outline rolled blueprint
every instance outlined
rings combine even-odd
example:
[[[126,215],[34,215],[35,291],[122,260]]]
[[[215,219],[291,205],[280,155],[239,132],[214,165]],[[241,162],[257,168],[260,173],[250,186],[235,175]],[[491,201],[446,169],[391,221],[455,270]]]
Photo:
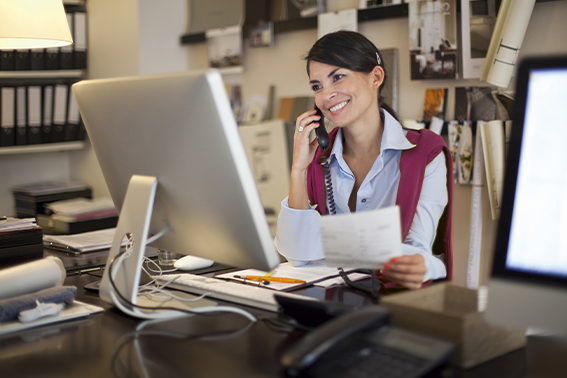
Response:
[[[504,0],[501,5],[481,75],[480,79],[486,81],[491,84],[501,87],[508,87],[515,68],[519,53],[529,22],[534,6],[536,0],[524,0],[518,1]]]
[[[0,299],[8,298],[31,293],[48,288],[62,285],[66,276],[66,272],[62,262],[59,258],[53,256],[49,256],[44,259],[23,264],[10,268],[0,270]]]

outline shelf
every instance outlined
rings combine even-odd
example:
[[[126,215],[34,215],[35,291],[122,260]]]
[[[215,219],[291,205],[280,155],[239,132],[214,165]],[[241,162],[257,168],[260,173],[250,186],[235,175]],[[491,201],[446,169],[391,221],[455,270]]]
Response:
[[[87,70],[42,70],[38,71],[0,71],[0,79],[32,79],[55,78],[80,78],[85,76]]]
[[[39,153],[46,152],[58,152],[63,151],[80,150],[85,148],[86,142],[84,141],[69,141],[71,142],[51,143],[34,145],[16,146],[0,147],[0,155],[19,154]]]
[[[358,22],[364,22],[384,19],[404,17],[408,17],[408,3],[403,4],[384,6],[362,9],[358,9]],[[282,21],[278,21],[274,22],[274,34],[317,28],[317,16],[308,17]],[[186,45],[206,42],[206,38],[205,33],[198,33],[194,34],[188,34],[181,36],[181,43]],[[242,28],[242,37],[247,40],[251,26],[256,26],[257,20],[244,24]]]
[[[226,75],[239,74],[243,73],[244,69],[242,65],[239,66],[227,67],[216,68],[221,74],[222,75]]]

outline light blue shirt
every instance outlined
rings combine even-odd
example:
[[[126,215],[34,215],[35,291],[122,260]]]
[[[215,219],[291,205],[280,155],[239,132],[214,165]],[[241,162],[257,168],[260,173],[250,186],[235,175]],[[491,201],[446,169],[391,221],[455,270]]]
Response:
[[[441,152],[426,168],[423,185],[414,220],[402,248],[402,255],[421,254],[425,259],[427,270],[424,280],[445,278],[446,268],[442,261],[431,253],[438,222],[448,201],[446,176],[447,170],[444,156]],[[416,147],[407,140],[401,126],[388,112],[384,112],[384,128],[380,153],[360,187],[357,193],[356,212],[367,211],[395,205],[400,176],[399,165],[401,151]],[[274,242],[279,253],[295,266],[302,265],[314,260],[324,259],[324,254],[319,227],[319,213],[313,209],[305,210],[291,209],[288,204],[288,197],[282,201],[281,210],[278,218],[276,237]],[[333,190],[337,214],[351,213],[347,204],[356,180],[343,157],[342,129],[339,129],[329,159]]]

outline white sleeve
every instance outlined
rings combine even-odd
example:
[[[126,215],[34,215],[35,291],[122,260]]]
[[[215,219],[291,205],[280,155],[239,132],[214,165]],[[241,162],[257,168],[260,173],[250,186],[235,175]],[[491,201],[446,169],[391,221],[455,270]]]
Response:
[[[288,204],[288,197],[282,201],[280,212],[278,218],[276,236],[274,242],[277,250],[283,256],[294,266],[302,265],[314,260],[324,259],[324,255],[319,226],[320,213],[312,209],[306,210],[301,210],[290,208]]]
[[[407,237],[402,248],[402,254],[409,255],[418,253],[424,257],[427,270],[424,281],[431,279],[440,279],[446,277],[446,268],[443,262],[432,253],[432,246],[436,233],[437,226],[444,209],[448,202],[447,183],[447,170],[444,153],[442,151],[426,168],[421,192],[415,216]]]

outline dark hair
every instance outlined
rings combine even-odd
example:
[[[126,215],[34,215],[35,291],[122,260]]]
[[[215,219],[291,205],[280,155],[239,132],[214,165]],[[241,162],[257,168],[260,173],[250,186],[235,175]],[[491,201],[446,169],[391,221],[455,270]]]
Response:
[[[319,39],[312,47],[304,58],[306,61],[307,74],[310,75],[309,66],[311,61],[316,61],[321,63],[348,69],[354,71],[369,74],[378,64],[384,71],[384,80],[378,90],[378,102],[379,106],[387,111],[395,118],[399,121],[397,116],[394,111],[389,105],[385,103],[381,93],[386,81],[387,74],[384,65],[382,57],[378,49],[371,41],[361,34],[356,32],[342,30],[327,34]]]

